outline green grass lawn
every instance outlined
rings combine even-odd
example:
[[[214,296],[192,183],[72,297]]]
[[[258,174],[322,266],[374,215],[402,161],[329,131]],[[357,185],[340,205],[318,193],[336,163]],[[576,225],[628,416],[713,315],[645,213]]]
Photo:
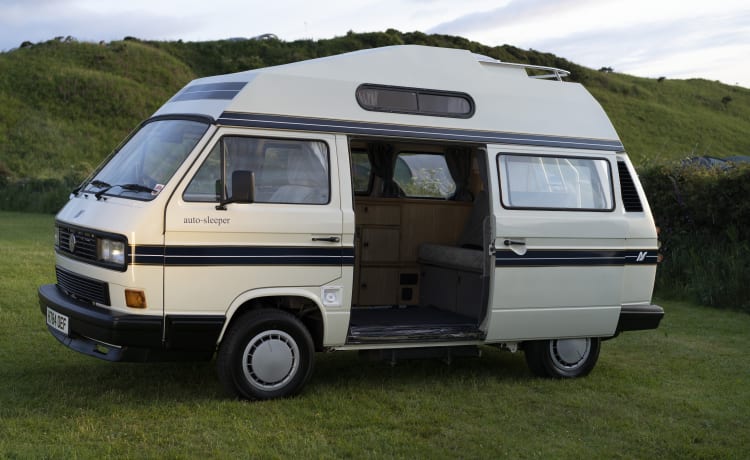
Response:
[[[658,330],[628,333],[603,344],[598,366],[587,379],[555,381],[532,378],[520,353],[513,354],[485,347],[481,358],[460,360],[447,365],[439,361],[402,362],[395,366],[363,361],[354,352],[318,355],[315,375],[299,398],[256,403],[226,399],[216,378],[213,363],[112,364],[81,355],[64,348],[48,333],[37,303],[36,286],[54,281],[51,216],[0,212],[0,458],[374,458],[385,457],[410,458],[747,458],[750,447],[750,358],[746,349],[750,332],[750,315],[663,300],[666,316]]]

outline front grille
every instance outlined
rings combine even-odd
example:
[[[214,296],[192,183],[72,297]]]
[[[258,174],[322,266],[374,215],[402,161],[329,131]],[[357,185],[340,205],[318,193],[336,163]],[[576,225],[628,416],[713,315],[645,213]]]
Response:
[[[62,226],[58,226],[59,238],[59,245],[58,249],[62,252],[76,257],[81,259],[93,261],[97,261],[97,239],[95,235],[89,232]]]
[[[78,300],[89,302],[95,302],[109,306],[110,302],[108,283],[81,276],[65,270],[56,266],[57,284],[65,293]]]

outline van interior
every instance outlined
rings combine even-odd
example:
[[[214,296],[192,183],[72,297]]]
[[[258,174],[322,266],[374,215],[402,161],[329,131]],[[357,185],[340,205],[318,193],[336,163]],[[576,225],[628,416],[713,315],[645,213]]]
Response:
[[[486,153],[482,145],[407,142],[381,139],[355,138],[350,140],[355,216],[355,257],[353,298],[347,344],[357,344],[476,340],[483,338],[482,323],[486,315],[490,281],[494,260],[488,249],[491,241],[490,202],[488,197]]]

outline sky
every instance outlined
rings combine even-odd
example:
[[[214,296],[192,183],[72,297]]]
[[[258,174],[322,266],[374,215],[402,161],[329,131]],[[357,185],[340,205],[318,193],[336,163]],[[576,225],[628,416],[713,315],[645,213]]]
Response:
[[[406,32],[417,31],[461,36],[491,46],[507,44],[522,48],[551,53],[591,68],[611,67],[615,71],[644,77],[677,79],[702,78],[750,88],[750,0],[371,0],[35,0],[0,0],[0,51],[8,51],[27,41],[34,43],[60,36],[71,36],[81,41],[110,41],[132,36],[141,39],[199,41],[256,36],[270,32],[286,42],[301,39],[321,39],[344,35],[349,31],[360,32],[384,31],[391,28]]]

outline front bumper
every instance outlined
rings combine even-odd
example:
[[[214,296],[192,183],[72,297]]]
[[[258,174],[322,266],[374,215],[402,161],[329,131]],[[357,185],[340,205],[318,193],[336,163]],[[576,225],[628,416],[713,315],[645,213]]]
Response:
[[[627,305],[622,306],[617,326],[616,332],[619,333],[624,331],[645,330],[658,328],[660,322],[664,315],[664,309],[657,305]]]
[[[65,346],[81,353],[108,361],[127,361],[136,362],[149,361],[210,359],[215,348],[216,340],[223,324],[223,317],[206,317],[198,321],[194,318],[168,317],[167,333],[171,332],[173,337],[179,339],[178,343],[165,340],[164,318],[160,316],[138,315],[112,311],[73,299],[66,295],[54,284],[40,286],[38,293],[41,313],[46,316],[48,307],[68,318],[68,336],[48,326],[51,334]],[[184,346],[192,339],[192,346]]]

